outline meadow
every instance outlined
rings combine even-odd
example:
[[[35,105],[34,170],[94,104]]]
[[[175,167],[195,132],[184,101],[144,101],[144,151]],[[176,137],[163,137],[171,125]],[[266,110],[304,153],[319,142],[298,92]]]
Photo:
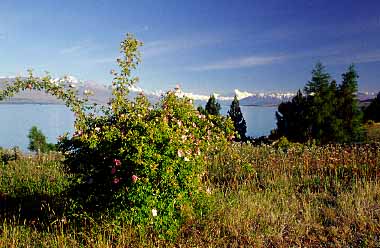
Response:
[[[68,218],[67,207],[70,203],[68,192],[74,178],[63,165],[63,155],[56,153],[36,155],[27,155],[19,153],[15,150],[1,150],[0,179],[1,232],[0,247],[293,247],[377,247],[380,241],[380,143],[353,145],[332,145],[320,146],[285,143],[255,146],[251,144],[230,143],[223,153],[209,154],[206,158],[207,169],[202,182],[207,188],[208,197],[203,200],[203,212],[196,216],[191,216],[182,224],[178,236],[172,240],[166,240],[152,232],[138,233],[133,226],[121,223],[116,223],[106,216],[96,218],[90,213],[82,212],[80,218]]]

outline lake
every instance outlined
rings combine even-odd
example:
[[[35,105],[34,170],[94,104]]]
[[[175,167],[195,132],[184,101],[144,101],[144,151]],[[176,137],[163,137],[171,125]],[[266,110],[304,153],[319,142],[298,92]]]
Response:
[[[37,126],[46,136],[49,143],[56,143],[57,137],[65,132],[73,132],[74,114],[64,105],[25,104],[24,104],[0,104],[0,114],[1,118],[0,127],[0,147],[9,148],[16,146],[20,147],[23,151],[27,151],[28,143],[29,142],[27,136],[29,131],[32,126]],[[269,134],[272,129],[276,127],[275,114],[277,107],[269,107],[241,106],[243,115],[247,123],[247,135],[256,137]],[[230,106],[222,106],[221,114],[226,115]]]

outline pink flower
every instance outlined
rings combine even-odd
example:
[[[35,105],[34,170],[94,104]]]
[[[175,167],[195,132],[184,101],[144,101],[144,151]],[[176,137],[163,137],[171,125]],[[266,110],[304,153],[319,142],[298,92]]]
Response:
[[[111,172],[111,174],[115,174],[116,172],[116,168],[114,167],[112,167]]]
[[[80,130],[76,131],[73,135],[73,137],[78,137],[82,135],[82,132],[83,131]]]
[[[113,181],[114,184],[118,184],[120,181],[120,179],[118,178],[114,178]]]
[[[121,165],[121,161],[118,159],[114,159],[113,161],[115,165],[116,167],[117,165],[117,167]]]
[[[136,183],[139,178],[135,175],[132,175],[132,182],[135,183]]]
[[[182,150],[180,148],[177,152],[178,157],[182,157],[184,154]]]

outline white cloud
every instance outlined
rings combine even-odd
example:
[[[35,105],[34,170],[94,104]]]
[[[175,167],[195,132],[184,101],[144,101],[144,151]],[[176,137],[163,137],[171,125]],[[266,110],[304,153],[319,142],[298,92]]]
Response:
[[[160,40],[152,41],[144,43],[144,45],[141,50],[144,57],[153,57],[158,56],[164,54],[171,53],[175,52],[179,50],[190,49],[209,45],[217,43],[223,40],[217,35],[203,34],[194,35],[180,38],[164,40]]]
[[[241,68],[252,67],[262,65],[277,63],[283,60],[287,59],[287,56],[250,56],[246,57],[236,58],[213,63],[211,63],[199,66],[191,67],[188,69],[195,71],[203,71],[213,70],[232,69]]]

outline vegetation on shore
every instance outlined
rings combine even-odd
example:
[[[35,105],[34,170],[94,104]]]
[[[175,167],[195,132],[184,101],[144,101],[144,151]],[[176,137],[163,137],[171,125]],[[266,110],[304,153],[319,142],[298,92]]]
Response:
[[[117,60],[121,70],[111,72],[114,78],[112,83],[113,95],[107,106],[90,105],[86,97],[82,99],[74,88],[66,85],[53,84],[49,75],[43,78],[35,78],[31,71],[28,79],[18,79],[0,93],[0,100],[10,96],[21,90],[30,89],[44,90],[62,100],[76,114],[75,133],[71,136],[65,134],[60,137],[56,148],[58,152],[43,153],[48,146],[43,134],[35,127],[29,135],[32,150],[41,152],[27,156],[14,151],[1,150],[0,165],[1,246],[113,247],[138,246],[210,246],[214,247],[269,246],[281,247],[300,246],[376,246],[380,238],[379,180],[380,174],[380,144],[368,139],[372,143],[340,145],[324,143],[354,141],[360,117],[354,97],[357,75],[352,66],[344,76],[344,82],[338,88],[318,64],[305,91],[309,93],[305,99],[301,93],[290,104],[299,104],[311,111],[301,124],[308,123],[306,139],[290,141],[308,141],[304,144],[288,142],[289,132],[271,145],[256,146],[249,143],[234,143],[245,138],[246,126],[236,97],[231,106],[228,118],[218,115],[220,108],[212,95],[205,109],[195,110],[190,99],[178,97],[175,90],[163,95],[159,103],[152,105],[142,93],[133,100],[127,98],[129,90],[138,80],[133,73],[140,61],[138,48],[143,44],[129,35],[121,44],[122,58]],[[295,115],[290,111],[279,119],[279,133],[284,132]],[[348,96],[332,107],[325,102],[334,99],[332,93]],[[367,137],[377,137],[374,133],[367,132]],[[343,112],[348,115],[338,118]]]
[[[68,198],[72,175],[66,171],[62,165],[62,156],[54,153],[29,157],[21,156],[14,160],[2,164],[0,172],[2,176],[0,182],[2,218],[0,245],[10,247],[30,246],[69,247],[123,247],[127,246],[150,247],[164,246],[235,247],[247,246],[260,247],[274,246],[278,247],[301,246],[306,247],[333,246],[344,247],[351,246],[356,247],[360,246],[375,247],[380,240],[380,210],[379,206],[380,192],[380,144],[342,146],[338,145],[318,146],[309,146],[284,142],[280,145],[270,146],[253,146],[249,144],[230,144],[223,154],[209,154],[207,170],[202,183],[207,186],[208,198],[203,198],[203,214],[188,218],[181,226],[177,237],[172,240],[161,239],[153,230],[142,233],[132,225],[121,222],[117,223],[103,212],[101,218],[83,210],[79,219],[70,219],[64,209],[69,209],[70,200]]]

